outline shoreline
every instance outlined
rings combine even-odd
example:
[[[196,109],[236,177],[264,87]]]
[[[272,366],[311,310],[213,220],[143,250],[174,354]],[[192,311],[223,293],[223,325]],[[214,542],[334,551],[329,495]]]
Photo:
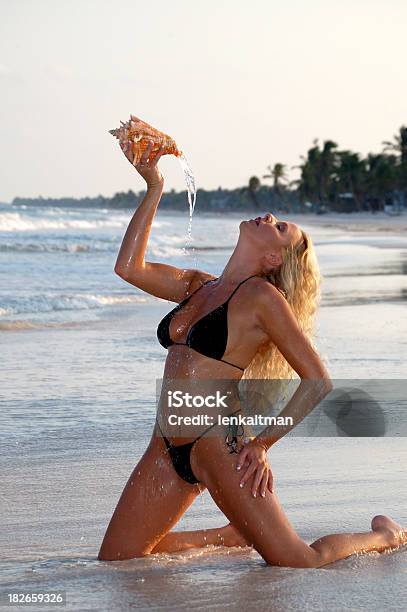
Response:
[[[340,213],[334,212],[329,212],[322,215],[318,215],[314,213],[281,213],[278,215],[281,220],[286,220],[301,225],[312,225],[312,226],[345,230],[351,232],[368,232],[372,233],[377,232],[381,233],[386,232],[390,233],[403,234],[407,232],[407,211],[403,211],[400,215],[389,215],[381,211],[375,213],[365,212]],[[226,214],[233,218],[244,220],[263,214],[268,211],[231,211]],[[223,214],[212,212],[203,212],[198,216],[207,217],[216,217]],[[179,211],[172,211],[173,214]],[[166,210],[163,214],[168,214]]]
[[[308,224],[320,227],[329,228],[342,229],[351,232],[367,232],[371,233],[378,232],[385,232],[402,234],[407,232],[407,215],[405,212],[396,216],[392,216],[382,212],[374,213],[362,212],[360,213],[327,213],[323,215],[310,214],[286,215],[292,220],[296,219],[298,223]]]
[[[390,215],[382,211],[372,213],[367,211],[361,212],[340,213],[336,212],[328,212],[322,215],[314,213],[276,213],[279,219],[288,221],[299,224],[336,229],[342,229],[351,232],[393,232],[399,234],[403,234],[407,232],[407,209],[398,215]],[[192,224],[195,218],[212,218],[227,217],[238,220],[246,220],[266,214],[267,210],[263,210],[201,211],[197,207],[192,217]],[[158,219],[162,216],[181,217],[188,216],[188,211],[172,210],[165,210],[158,208],[156,218]]]

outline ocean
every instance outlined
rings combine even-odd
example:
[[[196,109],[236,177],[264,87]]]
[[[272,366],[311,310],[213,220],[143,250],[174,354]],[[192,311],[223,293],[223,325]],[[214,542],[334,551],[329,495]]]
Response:
[[[355,555],[320,569],[269,568],[254,550],[211,548],[111,563],[95,559],[108,522],[129,475],[147,445],[154,424],[156,379],[161,379],[166,352],[155,339],[158,321],[174,304],[146,294],[115,275],[114,265],[132,210],[0,206],[0,339],[2,352],[0,454],[2,480],[0,553],[1,593],[36,591],[66,591],[67,610],[210,610],[255,607],[259,610],[403,610],[407,596],[406,546],[390,553]],[[405,379],[407,374],[407,244],[405,233],[361,231],[322,226],[315,217],[297,219],[284,215],[312,234],[323,277],[321,305],[317,317],[315,341],[333,379]],[[407,439],[401,437],[286,437],[269,454],[277,493],[292,524],[307,542],[326,534],[369,530],[371,517],[383,512],[407,527]],[[198,201],[192,223],[192,237],[188,239],[189,212],[158,213],[153,224],[146,259],[220,274],[237,240],[239,221],[258,213],[200,214]],[[207,528],[228,522],[206,493],[199,497],[178,524],[177,529]]]

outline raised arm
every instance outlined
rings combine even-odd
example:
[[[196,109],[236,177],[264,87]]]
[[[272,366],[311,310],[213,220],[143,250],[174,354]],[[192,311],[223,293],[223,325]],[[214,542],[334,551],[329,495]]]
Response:
[[[123,279],[146,292],[157,297],[176,302],[180,302],[203,281],[213,277],[212,275],[193,269],[183,269],[165,264],[145,261],[145,254],[153,220],[163,192],[164,180],[158,168],[157,163],[164,150],[162,147],[152,161],[147,160],[153,146],[150,145],[143,154],[139,164],[134,167],[147,182],[147,192],[130,221],[120,248],[114,270]],[[131,148],[122,143],[122,149],[128,159],[132,162]]]

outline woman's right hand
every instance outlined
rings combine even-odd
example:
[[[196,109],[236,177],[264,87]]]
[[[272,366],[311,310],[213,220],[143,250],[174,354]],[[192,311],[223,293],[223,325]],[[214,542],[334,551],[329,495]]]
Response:
[[[243,446],[239,453],[236,468],[239,472],[242,468],[246,468],[245,473],[240,482],[240,487],[243,487],[250,478],[252,479],[252,485],[251,490],[253,497],[257,496],[258,491],[263,498],[266,494],[266,488],[273,494],[273,475],[267,459],[267,449],[258,439],[254,438]]]
[[[138,172],[145,180],[148,188],[150,188],[163,185],[164,179],[157,165],[160,158],[165,149],[162,145],[152,161],[148,159],[153,147],[153,143],[150,141],[146,149],[142,155],[139,163],[134,166]],[[126,139],[126,141],[119,142],[123,152],[132,165],[133,165],[134,156],[132,150],[132,143]]]

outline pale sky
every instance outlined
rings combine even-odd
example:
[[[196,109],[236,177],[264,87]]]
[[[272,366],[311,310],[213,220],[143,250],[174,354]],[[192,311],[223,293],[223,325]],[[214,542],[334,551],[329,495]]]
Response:
[[[281,162],[292,166],[298,164],[315,138],[336,140],[340,147],[362,152],[381,151],[381,141],[390,139],[402,124],[407,124],[407,86],[406,53],[407,1],[399,0],[123,0],[0,0],[0,201],[9,202],[14,197],[112,196],[116,191],[143,190],[145,183],[124,157],[115,139],[107,132],[133,113],[173,137],[189,159],[198,187],[208,189],[246,185],[250,176],[266,174],[266,165]],[[160,162],[166,189],[185,189],[181,167],[174,156],[165,156]]]

